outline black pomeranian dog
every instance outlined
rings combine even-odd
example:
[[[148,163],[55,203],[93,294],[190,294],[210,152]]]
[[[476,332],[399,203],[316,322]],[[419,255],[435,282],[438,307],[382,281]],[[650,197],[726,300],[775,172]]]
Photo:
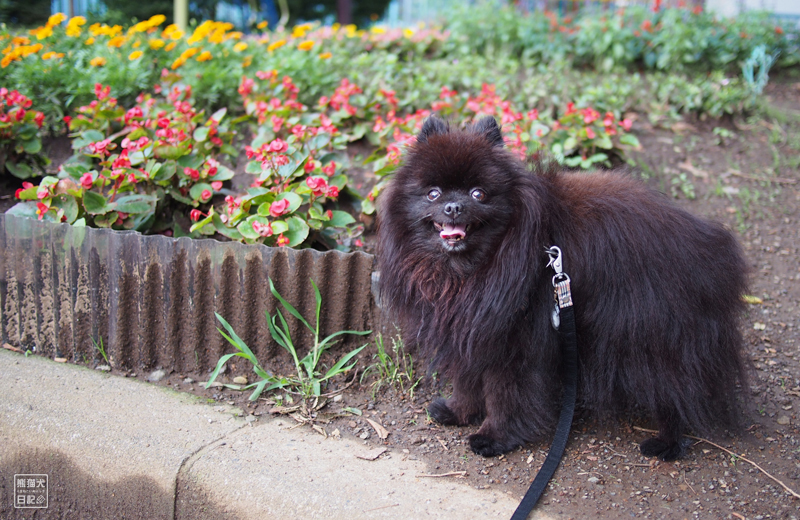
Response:
[[[557,333],[550,323],[554,299],[546,248],[555,245],[562,249],[564,271],[571,279],[579,357],[579,401],[583,407],[603,414],[643,408],[658,422],[658,435],[641,443],[641,453],[670,461],[684,455],[686,429],[701,433],[737,424],[736,384],[746,380],[739,322],[747,283],[747,265],[736,239],[720,225],[695,217],[670,203],[665,196],[624,175],[612,173],[567,173],[539,165],[533,171],[504,148],[502,133],[493,117],[485,117],[464,131],[451,130],[442,119],[429,117],[380,200],[378,252],[382,303],[401,328],[407,344],[418,345],[440,375],[452,382],[453,397],[434,401],[427,409],[434,420],[445,425],[481,424],[479,430],[468,438],[472,451],[485,456],[499,455],[527,442],[544,440],[554,427],[559,408],[561,357]]]

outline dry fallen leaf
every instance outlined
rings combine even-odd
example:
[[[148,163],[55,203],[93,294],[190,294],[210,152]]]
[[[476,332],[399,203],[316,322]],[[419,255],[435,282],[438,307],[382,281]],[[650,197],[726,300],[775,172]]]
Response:
[[[697,177],[707,180],[709,176],[708,172],[695,167],[688,159],[686,161],[677,165],[680,168],[688,172]]]
[[[385,440],[388,437],[389,433],[384,427],[375,421],[368,418],[366,419],[376,432],[381,440]]]
[[[743,294],[742,299],[745,303],[752,304],[762,304],[763,300],[760,298],[755,296],[749,295],[744,295]]]
[[[382,454],[388,450],[384,447],[380,447],[375,449],[365,452],[361,454],[356,454],[356,457],[361,459],[366,460],[372,461],[376,459]]]

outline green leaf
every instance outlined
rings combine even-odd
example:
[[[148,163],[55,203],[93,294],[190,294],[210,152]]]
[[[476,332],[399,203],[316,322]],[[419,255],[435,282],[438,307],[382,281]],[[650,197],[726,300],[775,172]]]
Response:
[[[292,213],[296,211],[302,205],[303,201],[302,197],[293,192],[285,192],[277,195],[276,201],[285,199],[289,200],[289,205],[287,209],[287,213]]]
[[[5,164],[6,169],[14,176],[20,179],[27,179],[33,176],[33,172],[31,168],[28,164],[24,163],[14,163],[8,160]]]
[[[349,366],[344,366],[347,362],[363,350],[367,346],[366,344],[352,351],[340,359],[335,365],[331,367],[322,379],[325,380],[335,376],[341,373],[348,371],[354,367],[357,361]]]
[[[42,150],[42,141],[38,138],[34,138],[23,142],[22,146],[25,152],[29,154],[35,154]]]
[[[86,191],[83,196],[83,206],[87,213],[94,215],[102,215],[108,213],[112,208],[108,206],[107,200],[103,195],[90,191]]]
[[[296,318],[302,322],[307,328],[313,332],[315,329],[311,327],[302,315],[287,301],[280,294],[275,287],[270,277],[269,280],[268,278],[271,293],[275,296],[286,310]],[[278,312],[278,316],[282,317]]]
[[[621,144],[629,145],[637,149],[641,147],[640,143],[638,139],[635,135],[631,134],[622,134],[619,140]]]
[[[213,214],[212,214],[199,221],[193,224],[190,228],[190,234],[201,229],[205,226],[213,221]]]
[[[193,185],[190,189],[189,193],[192,199],[198,201],[206,201],[202,197],[203,191],[208,190],[213,196],[214,191],[210,184],[206,183],[198,183]]]
[[[81,132],[79,136],[72,141],[72,147],[74,150],[78,150],[92,143],[100,141],[104,139],[105,137],[103,133],[99,131],[91,129]]]
[[[260,161],[254,161],[247,162],[245,169],[245,173],[260,175],[263,171],[263,169]]]
[[[154,181],[159,182],[167,181],[175,175],[177,171],[177,164],[173,161],[167,161],[161,164],[160,168],[156,170],[155,166],[153,168],[155,172],[154,176],[152,177]]]
[[[90,169],[87,165],[79,163],[70,163],[72,164],[62,165],[63,171],[67,173],[71,177],[78,179],[84,174],[90,171]]]
[[[271,223],[274,235],[278,235],[287,232],[289,228],[288,224],[282,220],[277,220]]]
[[[332,217],[329,223],[330,226],[339,227],[344,227],[355,222],[355,219],[348,213],[343,211],[337,210],[332,210]]]
[[[37,210],[37,206],[35,202],[27,201],[29,202],[20,202],[16,204],[6,211],[6,214],[23,217],[38,219]]]
[[[194,130],[193,135],[193,139],[198,142],[202,142],[206,140],[208,136],[209,131],[209,127],[199,127]]]
[[[177,164],[181,167],[181,170],[186,167],[194,169],[200,169],[204,162],[204,157],[197,155],[184,155],[177,160]]]
[[[239,224],[237,227],[237,229],[242,236],[247,239],[256,240],[263,238],[253,227],[253,222],[257,221],[265,225],[269,223],[267,219],[263,217],[256,215],[252,215],[247,219]]]
[[[106,228],[110,228],[117,220],[119,216],[117,212],[111,211],[103,215],[97,215],[94,219],[94,223],[97,227]]]
[[[218,214],[215,213],[213,216],[213,220],[214,228],[221,234],[233,240],[239,241],[243,238],[240,232],[236,229],[227,226],[223,223]]]
[[[52,206],[62,209],[68,223],[72,224],[77,219],[79,211],[78,203],[74,197],[66,194],[59,194],[52,198]]]
[[[235,172],[229,168],[223,165],[219,165],[217,172],[214,176],[209,177],[210,180],[217,181],[224,181],[229,180],[233,178],[235,174]]]
[[[184,146],[176,147],[178,146],[158,146],[154,148],[154,155],[160,158],[168,160],[174,160],[185,157],[188,152],[188,147]]]
[[[157,198],[155,195],[137,194],[122,196],[113,203],[113,208],[117,211],[132,214],[144,213],[153,210],[157,202]]]
[[[225,116],[227,112],[227,108],[221,108],[215,112],[211,115],[210,119],[215,121],[218,125],[220,123]]]
[[[289,240],[289,247],[294,247],[300,245],[308,237],[309,231],[309,227],[304,220],[296,216],[293,216],[287,219],[288,229],[284,234]]]
[[[368,199],[364,199],[361,203],[361,212],[367,215],[371,215],[374,214],[376,208],[375,207],[374,203]]]

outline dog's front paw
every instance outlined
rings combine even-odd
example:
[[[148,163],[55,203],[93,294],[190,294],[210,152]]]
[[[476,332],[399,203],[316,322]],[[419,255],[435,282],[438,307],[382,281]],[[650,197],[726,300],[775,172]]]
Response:
[[[653,437],[640,443],[640,450],[642,454],[647,457],[657,457],[661,460],[666,462],[673,461],[683,456],[685,452],[683,444],[680,440],[670,443],[663,440],[657,437]]]
[[[446,399],[438,398],[429,405],[427,410],[432,419],[438,423],[444,425],[458,425],[459,423],[456,414],[446,405]]]
[[[493,457],[509,451],[512,449],[500,442],[492,438],[482,434],[477,433],[467,437],[472,451],[477,454],[486,457]]]

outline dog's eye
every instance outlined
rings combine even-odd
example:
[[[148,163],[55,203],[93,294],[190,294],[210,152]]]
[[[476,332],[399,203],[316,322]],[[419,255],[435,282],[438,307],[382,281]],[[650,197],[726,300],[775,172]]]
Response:
[[[486,198],[486,194],[483,190],[479,189],[473,189],[471,193],[472,198],[479,202],[483,202]]]
[[[432,189],[428,192],[427,197],[429,201],[433,201],[437,200],[440,196],[441,194],[440,190],[433,188],[435,189]]]

